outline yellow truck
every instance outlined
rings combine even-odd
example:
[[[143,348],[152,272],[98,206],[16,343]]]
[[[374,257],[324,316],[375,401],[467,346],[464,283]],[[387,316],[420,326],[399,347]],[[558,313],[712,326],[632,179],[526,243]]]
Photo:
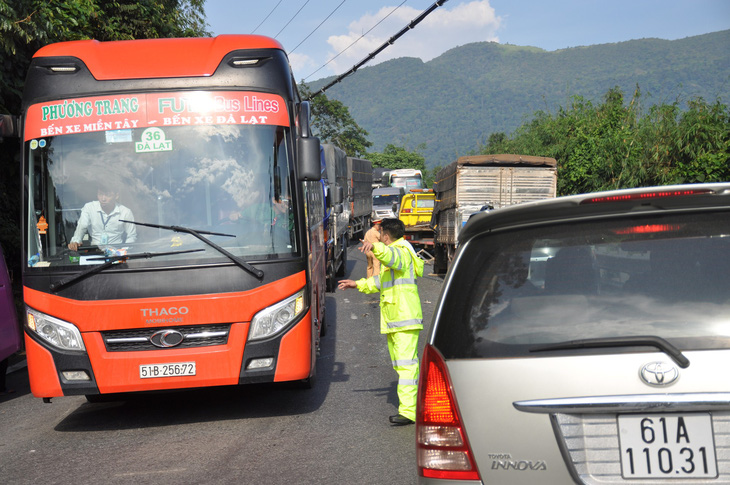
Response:
[[[434,232],[430,224],[435,202],[435,195],[432,189],[411,189],[411,192],[405,194],[402,198],[399,211],[399,218],[405,225],[405,234],[404,238],[410,242],[415,248],[424,249],[432,249],[434,242]]]

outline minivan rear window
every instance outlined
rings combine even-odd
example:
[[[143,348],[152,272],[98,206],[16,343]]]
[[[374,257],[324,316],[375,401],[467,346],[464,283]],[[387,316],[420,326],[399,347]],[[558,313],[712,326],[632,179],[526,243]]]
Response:
[[[465,245],[451,279],[445,288],[433,341],[446,358],[494,358],[536,355],[529,351],[535,346],[577,340],[650,335],[664,338],[682,350],[730,348],[730,212],[622,218],[608,221],[576,222],[489,234],[475,238]]]

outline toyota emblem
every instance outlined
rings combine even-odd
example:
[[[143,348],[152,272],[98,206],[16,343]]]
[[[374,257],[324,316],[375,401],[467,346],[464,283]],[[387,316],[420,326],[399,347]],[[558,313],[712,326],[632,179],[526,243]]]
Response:
[[[174,347],[182,343],[184,339],[184,335],[180,332],[176,330],[166,329],[155,332],[150,338],[150,342],[154,345],[161,348],[167,348]]]
[[[679,376],[679,370],[674,365],[667,362],[656,361],[656,362],[647,363],[640,369],[640,377],[648,385],[657,387],[664,386],[668,386],[676,382]]]

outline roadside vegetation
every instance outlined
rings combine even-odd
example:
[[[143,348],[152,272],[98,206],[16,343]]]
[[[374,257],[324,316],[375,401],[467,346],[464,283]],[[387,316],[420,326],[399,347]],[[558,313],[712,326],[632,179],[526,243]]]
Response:
[[[642,108],[640,91],[638,87],[627,102],[619,88],[608,90],[601,104],[594,104],[579,96],[573,97],[570,105],[552,113],[540,111],[509,136],[504,133],[493,133],[479,151],[483,154],[510,153],[552,157],[558,161],[558,194],[563,195],[642,186],[730,181],[730,109],[719,101],[709,102],[701,98],[692,99],[683,106],[679,101]]]

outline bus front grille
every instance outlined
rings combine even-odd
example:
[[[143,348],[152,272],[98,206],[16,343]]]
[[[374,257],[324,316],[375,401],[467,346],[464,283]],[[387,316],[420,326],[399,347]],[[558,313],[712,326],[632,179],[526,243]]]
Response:
[[[222,345],[227,343],[231,324],[218,324],[216,325],[206,325],[150,328],[117,330],[102,332],[102,337],[108,352],[159,350],[200,347]]]

